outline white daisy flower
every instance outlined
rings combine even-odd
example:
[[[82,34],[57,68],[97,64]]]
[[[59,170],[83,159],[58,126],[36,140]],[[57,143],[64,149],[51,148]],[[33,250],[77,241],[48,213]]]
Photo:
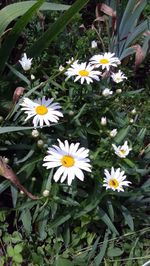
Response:
[[[119,58],[113,56],[116,54],[112,53],[108,52],[109,53],[104,53],[104,55],[95,55],[90,59],[92,66],[93,64],[96,68],[97,67],[101,66],[103,70],[104,69],[106,68],[109,72],[110,66],[117,67],[117,65],[121,63],[119,59]]]
[[[111,76],[114,82],[119,83],[123,81],[123,79],[127,79],[127,78],[120,69],[117,73],[112,73],[112,75]]]
[[[102,73],[99,71],[92,70],[95,68],[89,64],[87,66],[87,63],[78,63],[78,61],[75,61],[71,66],[65,73],[68,77],[69,78],[73,76],[77,76],[76,77],[74,80],[74,82],[79,81],[77,80],[81,79],[81,84],[83,84],[85,80],[86,81],[88,85],[89,84],[94,81],[92,80],[94,79],[98,81],[100,80],[99,77],[99,75]]]
[[[114,144],[112,144],[113,148],[114,148],[115,154],[121,158],[126,158],[126,157],[132,149],[132,147],[131,149],[128,145],[126,140],[122,146],[118,146],[118,147]]]
[[[105,88],[102,93],[103,96],[105,97],[109,96],[113,94],[113,90],[112,92],[109,88]]]
[[[89,164],[90,160],[88,159],[89,151],[89,150],[83,147],[78,149],[80,143],[73,144],[72,142],[69,146],[69,144],[67,140],[63,143],[58,138],[59,146],[53,145],[51,149],[50,147],[48,150],[48,154],[44,159],[45,163],[42,165],[44,166],[48,169],[52,168],[59,167],[55,174],[54,175],[54,179],[56,183],[60,178],[60,183],[64,182],[67,177],[68,186],[69,184],[70,186],[72,182],[75,177],[75,176],[82,181],[84,180],[84,175],[82,170],[86,171],[91,172],[91,165]]]
[[[33,120],[34,127],[37,127],[39,123],[41,127],[42,127],[44,123],[49,126],[50,124],[50,122],[55,123],[57,123],[59,119],[59,117],[63,117],[63,114],[59,111],[57,110],[61,108],[61,106],[57,103],[51,103],[53,102],[53,98],[51,99],[47,99],[47,101],[45,96],[43,96],[42,99],[38,98],[38,99],[33,101],[28,98],[24,98],[23,101],[23,103],[19,104],[24,107],[20,109],[24,111],[27,115],[27,118],[24,120],[26,121],[31,118],[34,117]]]
[[[25,71],[30,70],[32,62],[32,58],[30,59],[29,57],[28,59],[26,53],[24,53],[22,58],[23,59],[19,60],[19,64],[20,63],[22,67]]]
[[[117,134],[117,129],[112,129],[114,130],[111,130],[109,134],[110,134],[110,138],[111,136],[112,138],[116,136]]]
[[[123,186],[130,186],[128,185],[132,182],[124,180],[126,179],[126,175],[124,175],[125,172],[120,170],[120,168],[118,168],[115,170],[112,166],[111,171],[111,172],[110,174],[106,168],[104,171],[104,173],[106,177],[104,178],[104,182],[103,186],[106,187],[106,191],[108,189],[112,189],[113,191],[117,190],[118,192],[123,191],[124,191]]]

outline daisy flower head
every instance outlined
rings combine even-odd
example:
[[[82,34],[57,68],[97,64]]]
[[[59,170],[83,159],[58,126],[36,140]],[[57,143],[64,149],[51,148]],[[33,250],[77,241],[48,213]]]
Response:
[[[19,60],[19,62],[24,70],[26,71],[30,70],[32,62],[32,58],[30,59],[29,57],[28,59],[26,53],[24,53],[22,58],[23,59]]]
[[[99,76],[101,73],[100,71],[96,71],[94,70],[94,66],[91,66],[91,64],[83,63],[78,63],[78,61],[75,61],[71,66],[65,73],[68,77],[69,78],[73,76],[75,77],[74,82],[81,80],[81,84],[83,84],[85,80],[86,81],[88,85],[89,84],[93,82],[93,79],[99,81]]]
[[[126,157],[132,149],[132,148],[129,147],[127,142],[126,140],[122,146],[118,146],[118,147],[114,144],[112,144],[113,147],[116,155],[121,158],[126,158]]]
[[[112,73],[112,75],[111,76],[114,82],[119,83],[123,81],[123,79],[127,79],[127,78],[120,69],[117,73]]]
[[[102,67],[103,70],[104,68],[105,70],[105,67],[108,72],[111,66],[116,67],[117,67],[117,65],[121,63],[119,59],[120,58],[118,58],[114,56],[115,54],[113,53],[108,52],[104,53],[104,55],[99,55],[101,54],[95,55],[90,59],[92,65],[93,65],[98,68],[98,67]]]
[[[106,191],[108,189],[112,189],[113,191],[117,190],[118,192],[123,191],[124,191],[123,186],[130,186],[128,185],[132,182],[124,180],[126,179],[126,175],[124,175],[125,172],[120,170],[120,168],[118,168],[115,170],[112,166],[110,174],[109,172],[106,168],[104,171],[105,176],[103,186],[106,187]]]
[[[35,129],[38,125],[39,124],[41,128],[44,124],[44,123],[49,126],[50,126],[50,122],[55,123],[57,123],[59,119],[59,117],[63,117],[63,116],[62,112],[58,111],[61,107],[58,103],[53,103],[53,98],[51,99],[46,99],[45,95],[41,98],[43,99],[39,98],[33,101],[28,98],[24,98],[22,103],[20,105],[22,106],[21,110],[25,111],[25,114],[27,114],[27,118],[24,120],[26,121],[31,118],[34,117],[33,120],[33,122]]]
[[[46,162],[42,165],[44,166],[48,169],[52,168],[59,167],[55,173],[54,176],[55,183],[56,182],[60,179],[61,183],[65,181],[66,178],[67,180],[68,185],[71,185],[72,182],[75,177],[75,176],[82,181],[84,180],[84,175],[82,170],[84,170],[88,172],[91,172],[91,168],[90,161],[88,157],[89,153],[89,150],[83,147],[79,148],[80,143],[75,143],[77,144],[71,143],[70,146],[67,140],[65,140],[63,144],[58,138],[59,146],[54,145],[50,148],[48,150],[48,155],[44,158],[44,162]]]

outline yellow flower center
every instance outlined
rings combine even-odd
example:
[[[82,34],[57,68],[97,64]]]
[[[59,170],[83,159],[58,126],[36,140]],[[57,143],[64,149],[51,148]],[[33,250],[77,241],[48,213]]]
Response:
[[[104,59],[100,59],[100,63],[103,64],[108,64],[109,62],[109,60],[107,59],[102,58]]]
[[[119,184],[119,182],[115,179],[113,178],[109,180],[109,186],[114,187],[112,188],[117,188]]]
[[[61,162],[63,166],[69,168],[67,167],[72,167],[73,166],[75,162],[73,157],[68,155],[66,155],[62,157]]]
[[[37,114],[42,115],[44,115],[48,113],[48,111],[47,107],[43,106],[44,105],[40,105],[38,106],[37,106],[35,110]]]
[[[90,73],[86,70],[80,70],[79,73],[79,75],[84,76],[88,76],[89,74]]]
[[[122,150],[124,149],[120,150],[120,152],[123,156],[124,155],[126,154],[126,150]]]

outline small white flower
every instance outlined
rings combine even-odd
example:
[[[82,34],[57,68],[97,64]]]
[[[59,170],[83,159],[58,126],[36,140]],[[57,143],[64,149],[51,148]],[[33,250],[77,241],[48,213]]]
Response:
[[[78,63],[78,61],[75,61],[71,66],[65,73],[68,77],[69,78],[73,76],[75,76],[74,82],[79,81],[77,80],[81,79],[81,84],[83,84],[85,80],[89,85],[92,81],[93,83],[93,79],[99,81],[99,75],[102,73],[99,71],[92,70],[95,68],[89,64],[87,66],[87,63]]]
[[[89,150],[83,147],[79,148],[80,143],[75,143],[77,144],[71,143],[70,146],[67,140],[65,140],[63,144],[58,138],[59,146],[53,145],[52,146],[52,147],[48,149],[48,154],[44,159],[45,163],[42,165],[44,166],[48,169],[59,167],[55,174],[54,175],[54,179],[56,183],[59,179],[61,183],[65,181],[66,177],[67,179],[68,185],[71,185],[72,182],[75,177],[75,176],[82,181],[84,180],[84,175],[82,170],[86,171],[91,172],[91,165],[89,164],[90,160],[88,159],[89,151]]]
[[[61,106],[57,103],[51,103],[53,102],[53,98],[51,99],[47,99],[47,101],[45,96],[43,96],[42,99],[38,98],[38,99],[33,101],[28,98],[23,98],[23,103],[19,104],[24,107],[20,109],[24,111],[27,115],[27,118],[24,120],[26,121],[31,118],[34,117],[33,120],[34,127],[37,127],[39,123],[41,127],[42,127],[44,123],[49,126],[50,126],[50,122],[55,123],[57,123],[59,119],[59,117],[63,117],[63,114],[59,111],[57,110],[61,108]]]
[[[112,138],[116,136],[117,134],[117,129],[112,129],[114,130],[110,131],[109,135],[110,133],[110,137],[112,137]]]
[[[94,39],[91,43],[91,48],[94,48],[92,49],[97,48],[97,43]]]
[[[126,175],[124,175],[125,172],[120,170],[120,168],[118,168],[115,170],[112,166],[111,171],[111,173],[109,173],[107,169],[104,170],[105,178],[104,177],[104,182],[103,186],[106,187],[106,191],[108,189],[112,189],[113,191],[117,190],[118,192],[123,191],[124,191],[123,186],[130,186],[128,185],[132,182],[124,180],[126,179]]]
[[[122,89],[117,89],[116,92],[118,94],[122,93]]]
[[[62,72],[65,68],[61,65],[59,67],[59,71]]]
[[[129,147],[127,142],[126,140],[122,146],[118,146],[118,147],[114,144],[112,144],[113,148],[114,148],[115,154],[121,158],[126,158],[126,157],[132,149],[132,148]]]
[[[123,81],[123,79],[127,79],[127,78],[123,73],[123,72],[119,70],[117,73],[112,73],[112,75],[111,76],[114,82],[119,83]]]
[[[26,71],[30,70],[32,62],[32,58],[30,59],[31,58],[27,58],[27,56],[25,52],[21,60],[19,60],[19,62],[24,70]]]
[[[101,120],[101,125],[106,125],[107,123],[107,118],[106,117],[102,117]]]
[[[113,94],[113,90],[112,92],[109,88],[105,88],[102,93],[102,95],[106,97]]]
[[[112,66],[117,67],[117,65],[121,63],[119,59],[119,58],[113,56],[116,54],[112,53],[108,52],[109,53],[104,53],[104,55],[95,55],[90,59],[92,66],[93,64],[96,68],[97,67],[101,66],[103,70],[104,69],[105,69],[109,71],[110,67]]]

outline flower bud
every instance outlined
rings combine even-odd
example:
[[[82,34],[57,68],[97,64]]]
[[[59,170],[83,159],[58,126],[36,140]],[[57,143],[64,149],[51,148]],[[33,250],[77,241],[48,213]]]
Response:
[[[73,116],[74,115],[74,111],[70,110],[69,112],[69,116]]]
[[[34,80],[35,78],[35,77],[32,73],[31,75],[31,80]]]
[[[42,148],[44,145],[43,139],[42,141],[41,139],[37,141],[37,146],[40,148]]]
[[[91,48],[94,48],[92,49],[97,48],[97,43],[94,39],[91,43]]]
[[[117,93],[119,94],[122,93],[122,89],[117,89],[116,92]]]
[[[136,109],[134,108],[131,112],[132,114],[136,114]]]
[[[101,120],[101,125],[105,126],[107,123],[107,118],[106,117],[102,117]]]
[[[132,120],[131,118],[129,122],[132,124],[134,122],[133,118]]]
[[[43,192],[43,196],[46,197],[48,197],[50,192],[49,190],[44,190]]]
[[[31,132],[33,138],[36,138],[40,135],[38,130],[36,129],[32,130],[32,134]]]
[[[112,137],[112,138],[116,136],[117,132],[117,129],[113,129],[113,130],[109,132],[110,137]]]

